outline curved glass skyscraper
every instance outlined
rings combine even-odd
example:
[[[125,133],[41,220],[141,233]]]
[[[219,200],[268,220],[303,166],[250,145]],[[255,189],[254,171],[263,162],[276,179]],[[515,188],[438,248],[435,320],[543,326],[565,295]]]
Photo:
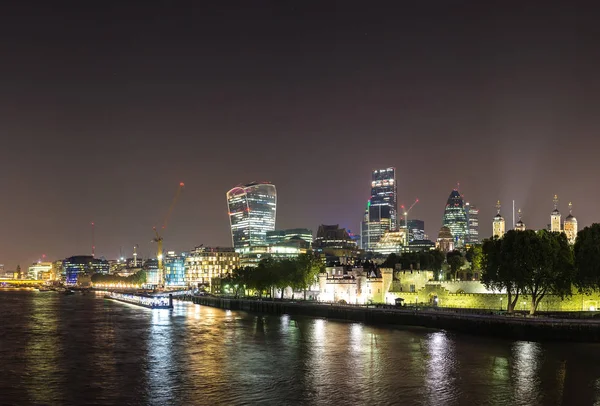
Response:
[[[468,233],[467,218],[463,199],[457,189],[453,190],[448,199],[445,207],[443,219],[443,225],[449,228],[454,239],[455,247],[460,247],[464,245],[468,238]]]
[[[266,236],[267,232],[275,230],[276,210],[276,202],[277,198],[275,185],[268,183],[255,183],[257,182],[235,187],[227,192],[227,199],[231,229],[233,246],[238,251],[255,246],[262,246],[267,245],[267,241]]]

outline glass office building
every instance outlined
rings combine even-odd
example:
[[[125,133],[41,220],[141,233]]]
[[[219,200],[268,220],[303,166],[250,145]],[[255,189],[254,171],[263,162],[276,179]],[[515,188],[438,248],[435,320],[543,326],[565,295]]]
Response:
[[[411,242],[417,240],[425,240],[425,235],[424,220],[413,219],[407,221],[409,236],[409,241]]]
[[[443,217],[443,226],[449,228],[454,239],[454,247],[462,247],[467,242],[468,236],[468,228],[464,202],[462,197],[456,189],[451,192],[446,204]]]
[[[386,231],[396,230],[398,225],[397,208],[397,190],[395,174],[395,168],[391,167],[390,168],[375,170],[372,173],[371,190],[371,195],[366,208],[364,218],[361,224],[361,248],[372,252],[375,248],[376,244]]]
[[[92,256],[73,256],[63,260],[63,267],[66,277],[66,284],[71,285],[77,284],[79,277],[83,275],[87,275],[90,276],[96,273],[108,274],[110,270],[110,265],[108,261],[101,259],[97,259]]]
[[[297,228],[293,229],[277,230],[267,232],[266,237],[268,245],[272,245],[284,243],[289,240],[296,237],[301,239],[305,241],[310,245],[313,241],[313,235],[311,230],[304,228]]]
[[[252,183],[236,187],[227,192],[227,199],[233,245],[236,250],[240,250],[244,248],[267,245],[267,232],[275,230],[276,210],[276,204],[277,198],[275,185],[268,183]]]
[[[177,255],[173,252],[169,252],[165,258],[163,264],[164,268],[165,286],[186,286],[185,275],[185,254]]]
[[[475,205],[471,205],[468,201],[465,205],[465,212],[467,223],[467,243],[472,244],[479,244],[479,226],[478,221],[479,209]]]

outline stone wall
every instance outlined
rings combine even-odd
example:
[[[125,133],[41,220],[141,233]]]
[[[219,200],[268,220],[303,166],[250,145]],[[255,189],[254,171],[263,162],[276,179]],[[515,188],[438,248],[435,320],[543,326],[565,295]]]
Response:
[[[414,286],[414,290],[417,291],[421,289],[430,281],[434,278],[434,274],[432,271],[406,270],[400,271],[394,271],[394,279],[391,290],[398,292],[400,291],[405,292],[411,292],[411,286]]]
[[[414,293],[408,292],[389,292],[386,296],[386,303],[390,304],[394,304],[396,298],[403,298],[406,304],[422,303],[423,304],[433,304],[433,298],[437,296],[438,300],[438,306],[451,308],[484,309],[495,310],[506,309],[507,305],[507,295],[498,293],[452,293],[442,285],[436,284],[429,284],[420,290]],[[576,294],[563,300],[556,296],[546,296],[542,301],[538,307],[538,311],[579,311],[600,310],[600,294],[587,295]],[[516,308],[516,310],[529,310],[531,298],[525,295],[520,295]]]

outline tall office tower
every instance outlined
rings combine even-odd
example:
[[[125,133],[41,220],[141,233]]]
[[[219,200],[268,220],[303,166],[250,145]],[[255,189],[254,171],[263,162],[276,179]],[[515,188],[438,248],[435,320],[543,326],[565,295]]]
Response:
[[[500,201],[498,201],[496,206],[497,210],[497,215],[494,217],[493,222],[493,237],[501,238],[504,236],[505,232],[505,221],[503,217],[501,216],[500,211],[501,208]]]
[[[383,234],[387,231],[396,229],[398,225],[397,210],[397,189],[395,175],[395,168],[391,167],[390,168],[375,170],[372,173],[371,190],[371,195],[367,205],[364,218],[361,227],[361,248],[372,251]]]
[[[479,210],[475,205],[471,205],[469,202],[465,202],[465,212],[467,223],[467,235],[466,242],[470,244],[479,244],[479,227],[478,220]]]
[[[417,240],[417,241],[424,240],[425,238],[424,220],[413,219],[407,221],[409,237],[410,242]]]
[[[236,251],[247,249],[257,246],[267,246],[266,233],[275,230],[276,212],[276,205],[277,197],[275,185],[266,182],[260,183],[253,182],[245,185],[238,186],[227,192],[227,201],[229,212],[230,223],[233,245]]]
[[[460,194],[456,188],[451,193],[446,204],[443,217],[443,226],[448,227],[450,230],[455,240],[455,247],[458,248],[463,247],[467,239],[467,218],[465,212],[465,208],[462,196]]]

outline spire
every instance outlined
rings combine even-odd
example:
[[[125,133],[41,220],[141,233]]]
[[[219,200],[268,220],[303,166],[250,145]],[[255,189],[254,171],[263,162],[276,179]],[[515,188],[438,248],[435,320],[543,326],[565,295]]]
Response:
[[[555,193],[553,200],[554,206],[554,210],[558,210],[558,204],[559,202],[558,197]]]
[[[572,202],[569,202],[569,214],[572,215],[572,206],[573,206]]]
[[[522,220],[522,213],[521,209],[518,209],[518,217],[520,223]]]
[[[498,199],[496,206],[497,210],[497,211],[498,216],[500,213],[501,205],[499,200]]]

